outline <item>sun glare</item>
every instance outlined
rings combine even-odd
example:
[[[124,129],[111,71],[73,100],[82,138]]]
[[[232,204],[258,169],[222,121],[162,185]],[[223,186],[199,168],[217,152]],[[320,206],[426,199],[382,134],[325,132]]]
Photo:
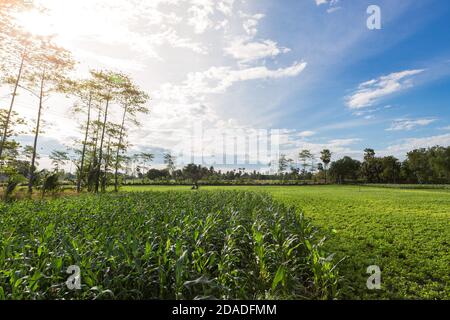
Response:
[[[82,6],[87,2],[79,1],[64,1],[42,0],[37,2],[38,5],[41,5],[47,9],[43,12],[38,10],[26,11],[22,12],[17,15],[17,21],[25,30],[33,34],[46,36],[55,35],[59,41],[66,42],[81,32],[85,31],[89,26],[79,22],[85,14]]]
[[[23,12],[18,14],[17,22],[28,32],[38,35],[42,35],[46,36],[49,35],[58,34],[56,27],[50,16],[46,15],[45,13],[41,13],[36,11],[30,12]]]

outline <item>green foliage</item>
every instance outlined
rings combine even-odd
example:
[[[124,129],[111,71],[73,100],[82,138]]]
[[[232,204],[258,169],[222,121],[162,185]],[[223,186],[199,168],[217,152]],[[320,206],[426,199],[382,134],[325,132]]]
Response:
[[[54,192],[58,189],[59,185],[59,175],[58,173],[54,173],[52,174],[48,174],[44,176],[42,188],[42,193],[43,197],[46,193],[50,192]]]
[[[276,199],[290,205],[295,205],[303,209],[307,217],[312,219],[313,223],[319,226],[336,230],[336,234],[325,245],[326,251],[335,252],[337,260],[345,258],[338,267],[343,279],[340,288],[342,293],[341,297],[347,299],[450,299],[450,257],[449,253],[450,225],[450,189],[435,189],[413,190],[390,188],[321,186],[319,187],[269,187],[263,189],[273,194]],[[368,290],[366,286],[367,277],[366,268],[371,265],[379,265],[382,271],[382,290]]]
[[[47,201],[25,201],[0,205],[0,294],[3,299],[191,299],[197,298],[276,299],[320,298],[327,299],[336,297],[337,276],[330,261],[323,259],[321,244],[315,237],[316,230],[300,212],[273,201],[269,194],[223,191],[219,192],[161,192],[108,194]],[[66,271],[72,264],[81,268],[81,290],[70,291],[64,283],[68,278]]]
[[[8,181],[4,189],[3,199],[6,201],[10,200],[11,197],[13,193],[19,184],[27,180],[26,179],[25,177],[19,174],[14,174],[9,176]]]
[[[449,250],[450,228],[450,186],[421,186],[413,185],[396,188],[389,184],[389,189],[376,187],[333,186],[277,187],[226,187],[226,189],[245,191],[263,190],[273,195],[274,199],[290,206],[301,208],[307,218],[324,230],[330,230],[331,236],[324,246],[325,251],[335,253],[334,260],[341,261],[337,267],[342,278],[339,287],[342,299],[450,299],[450,261]],[[366,286],[368,275],[366,271],[369,265],[379,265],[382,272],[382,290],[368,290]],[[187,187],[125,187],[127,191],[150,190],[166,191],[183,189]],[[206,191],[224,190],[224,187],[205,187]]]

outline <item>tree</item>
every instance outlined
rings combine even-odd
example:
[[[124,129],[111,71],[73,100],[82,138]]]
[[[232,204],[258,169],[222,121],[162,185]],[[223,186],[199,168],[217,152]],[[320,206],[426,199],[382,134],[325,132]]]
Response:
[[[287,158],[285,154],[281,154],[278,161],[278,171],[281,175],[287,170],[288,166],[289,163]]]
[[[30,63],[32,67],[26,74],[26,80],[27,84],[25,88],[33,95],[38,98],[39,103],[38,108],[36,124],[34,131],[34,137],[33,152],[30,165],[28,191],[30,195],[33,190],[33,178],[36,168],[35,164],[38,139],[41,127],[41,121],[44,105],[51,92],[57,91],[67,72],[73,69],[74,65],[70,52],[52,43],[51,38],[40,37],[37,51],[33,52],[33,56]]]
[[[328,167],[331,161],[332,155],[331,151],[329,149],[325,149],[321,151],[321,156],[320,158],[323,163],[323,167],[325,174],[325,183],[327,183],[327,179]]]
[[[151,163],[153,162],[155,155],[151,153],[147,153],[141,152],[143,153],[138,154],[138,157],[142,160],[144,167],[145,170],[148,171]],[[146,174],[145,172],[144,175]]]
[[[83,178],[85,174],[85,166],[86,154],[90,128],[91,130],[91,122],[92,110],[94,106],[98,106],[99,96],[99,87],[92,79],[76,80],[71,80],[67,79],[62,83],[60,85],[60,91],[70,95],[75,96],[78,100],[73,106],[72,110],[75,114],[82,113],[86,113],[86,119],[84,123],[81,127],[84,131],[84,138],[82,142],[81,157],[80,164],[78,165],[77,176],[77,192],[80,193],[81,191]]]
[[[440,183],[446,183],[450,182],[450,147],[435,146],[428,150],[429,158],[429,163],[433,172],[434,180]]]
[[[25,32],[18,27],[15,20],[14,14],[20,11],[35,9],[43,12],[43,8],[39,7],[31,1],[15,0],[2,0],[0,3],[0,70],[4,73],[2,77],[3,82],[12,86],[12,92],[7,115],[3,126],[2,135],[0,143],[0,158],[3,156],[4,148],[7,141],[7,133],[11,124],[10,120],[13,110],[17,93],[24,71],[25,67],[30,61],[30,56],[39,51],[39,39],[29,33]]]
[[[383,170],[383,166],[380,159],[375,156],[376,155],[374,150],[369,148],[364,150],[365,154],[364,157],[364,161],[361,167],[361,174],[364,179],[369,183],[380,182],[381,178],[381,174]]]
[[[95,169],[95,190],[94,188],[95,194],[99,192],[100,183],[101,175],[101,166],[103,159],[103,150],[105,138],[106,129],[108,120],[110,104],[115,101],[116,101],[124,83],[127,81],[127,77],[123,74],[110,71],[90,71],[94,81],[99,85],[100,91],[99,95],[105,104],[103,115],[103,121],[101,124],[101,130],[99,152],[98,158]]]
[[[125,130],[126,130],[125,126],[127,118],[131,121],[136,125],[140,125],[136,118],[138,114],[145,114],[149,112],[149,109],[144,105],[149,101],[149,97],[146,93],[142,91],[134,84],[127,77],[123,83],[123,87],[120,93],[119,100],[122,105],[123,109],[123,113],[119,136],[119,142],[117,148],[116,156],[115,173],[115,191],[118,192],[118,177],[119,163],[120,159],[119,154],[121,149],[123,136]]]
[[[41,43],[39,38],[32,36],[31,34],[20,31],[16,31],[13,37],[9,37],[6,44],[6,40],[0,41],[1,44],[8,48],[7,53],[0,51],[0,56],[2,63],[0,69],[4,70],[5,74],[3,77],[2,82],[8,85],[12,86],[12,92],[8,111],[3,128],[1,141],[0,142],[0,159],[3,154],[5,144],[7,140],[7,132],[11,124],[10,120],[20,85],[24,74],[27,70],[27,68],[31,68],[30,64],[36,52],[39,52]]]
[[[308,162],[313,160],[313,156],[310,150],[303,149],[305,150],[300,151],[299,155],[299,159],[302,164],[303,168],[302,172],[303,176],[305,176],[307,172],[307,169],[309,165]]]
[[[201,180],[204,174],[204,170],[203,172],[201,165],[189,164],[183,170],[183,175],[192,181],[193,184],[195,189],[198,189],[198,184],[199,180]]]
[[[407,153],[407,157],[408,163],[409,168],[419,184],[429,183],[431,179],[432,181],[433,172],[429,162],[429,155],[426,149],[422,148],[421,149],[417,149]]]
[[[49,157],[52,161],[52,165],[54,166],[54,170],[56,173],[60,172],[62,166],[63,167],[70,159],[68,153],[64,151],[53,151]]]
[[[176,159],[171,153],[168,153],[164,154],[164,163],[166,166],[166,167],[170,174],[172,174],[176,168],[175,164],[176,160]]]
[[[26,125],[25,119],[21,118],[17,112],[0,109],[0,129],[4,134],[2,141],[3,154],[0,158],[1,164],[3,166],[8,164],[8,162],[13,161],[18,157],[20,144],[11,138],[18,136],[17,135],[25,133],[25,132],[19,128]]]
[[[330,167],[330,175],[333,176],[338,183],[343,183],[346,179],[355,180],[357,179],[359,169],[362,163],[347,156],[339,160],[332,163]]]
[[[382,181],[386,183],[397,183],[400,177],[401,168],[401,164],[398,159],[392,156],[388,156],[380,159],[381,163],[383,169],[380,176]]]

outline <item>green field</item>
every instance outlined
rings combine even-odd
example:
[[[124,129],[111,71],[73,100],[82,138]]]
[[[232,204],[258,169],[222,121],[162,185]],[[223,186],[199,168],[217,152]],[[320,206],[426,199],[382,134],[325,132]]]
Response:
[[[450,189],[424,190],[408,190],[366,187],[340,186],[309,187],[204,187],[203,190],[233,189],[259,191],[267,191],[283,203],[301,208],[307,217],[311,218],[314,224],[332,232],[327,232],[331,238],[324,244],[327,251],[336,253],[335,261],[346,258],[338,267],[340,274],[343,278],[341,282],[341,298],[382,299],[450,299]],[[369,291],[366,286],[367,275],[366,270],[369,265],[378,265],[382,271],[382,289],[378,291]],[[124,189],[130,191],[156,190],[160,191],[175,190],[189,190],[189,187],[130,187]]]
[[[232,191],[215,192],[158,192],[87,195],[44,201],[23,201],[0,205],[0,299],[202,299],[206,298],[227,299],[330,299],[336,297],[338,277],[332,264],[322,252],[316,229],[298,210],[289,209],[266,194]],[[80,287],[76,291],[65,284],[69,276],[65,270],[75,265],[81,276]]]
[[[26,200],[0,205],[0,299],[155,299],[233,298],[246,299],[450,299],[450,189],[407,189],[343,186],[265,187],[202,187],[200,191],[191,191],[189,187],[149,187],[124,187],[119,194],[88,195],[45,200]],[[71,265],[78,265],[82,271],[82,290],[74,291],[66,289],[67,269]],[[374,264],[381,268],[381,290],[368,290],[366,269]]]

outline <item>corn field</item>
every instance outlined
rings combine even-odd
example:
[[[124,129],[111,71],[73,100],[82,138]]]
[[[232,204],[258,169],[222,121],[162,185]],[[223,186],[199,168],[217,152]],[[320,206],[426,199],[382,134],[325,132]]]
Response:
[[[336,297],[338,277],[331,258],[323,254],[321,247],[323,241],[318,232],[298,210],[289,208],[275,201],[268,194],[253,192],[233,191],[201,192],[157,192],[106,194],[98,196],[87,195],[75,198],[35,201],[23,201],[0,205],[0,299],[330,299]],[[70,290],[66,283],[70,275],[66,270],[71,266],[79,266],[81,288]]]

